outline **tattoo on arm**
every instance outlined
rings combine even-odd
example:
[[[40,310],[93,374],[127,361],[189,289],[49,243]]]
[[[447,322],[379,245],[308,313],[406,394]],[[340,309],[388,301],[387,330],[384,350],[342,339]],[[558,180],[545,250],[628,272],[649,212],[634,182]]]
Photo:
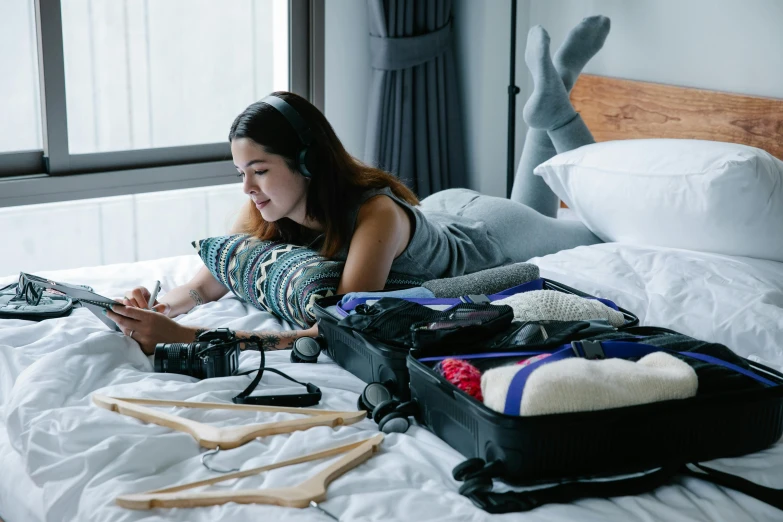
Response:
[[[278,344],[280,344],[281,338],[276,335],[272,334],[269,334],[261,336],[261,346],[264,351],[274,350],[277,349]]]
[[[195,306],[203,305],[203,301],[199,293],[195,290],[191,289],[189,292],[190,297],[195,301]]]
[[[256,332],[237,331],[236,333],[237,337],[247,338],[253,336],[260,338],[260,346],[264,351],[288,349],[292,348],[294,342],[298,336],[297,332],[293,331],[283,332],[272,332],[270,331]]]

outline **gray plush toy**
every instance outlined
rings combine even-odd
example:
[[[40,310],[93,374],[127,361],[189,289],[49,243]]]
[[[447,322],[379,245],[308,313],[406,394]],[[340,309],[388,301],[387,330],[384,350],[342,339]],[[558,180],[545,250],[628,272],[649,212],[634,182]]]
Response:
[[[536,265],[527,263],[517,263],[493,268],[457,277],[432,280],[422,284],[423,287],[428,289],[438,298],[454,298],[466,295],[477,294],[489,295],[539,278],[539,270]]]

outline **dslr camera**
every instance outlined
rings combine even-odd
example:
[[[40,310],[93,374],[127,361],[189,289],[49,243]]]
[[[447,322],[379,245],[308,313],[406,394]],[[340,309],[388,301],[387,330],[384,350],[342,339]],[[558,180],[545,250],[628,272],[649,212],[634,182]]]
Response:
[[[176,373],[191,376],[200,379],[230,376],[237,374],[240,349],[240,345],[246,343],[246,339],[238,339],[234,333],[227,328],[217,328],[201,333],[193,343],[166,343],[156,344],[154,355],[155,372],[166,373]]]

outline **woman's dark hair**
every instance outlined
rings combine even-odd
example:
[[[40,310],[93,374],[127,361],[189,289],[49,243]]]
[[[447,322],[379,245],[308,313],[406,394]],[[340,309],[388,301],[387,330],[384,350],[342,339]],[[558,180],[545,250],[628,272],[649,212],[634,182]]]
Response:
[[[352,232],[348,209],[356,204],[360,195],[366,190],[389,187],[396,196],[412,205],[419,203],[415,194],[396,177],[379,169],[367,165],[348,154],[326,118],[319,110],[305,99],[290,92],[279,91],[272,94],[284,100],[296,110],[308,125],[313,136],[307,159],[307,166],[312,175],[308,187],[306,209],[307,216],[323,225],[324,240],[319,253],[326,257],[333,257],[346,245]],[[229,141],[241,138],[248,138],[260,145],[269,153],[282,156],[291,170],[297,170],[297,156],[303,145],[290,123],[277,110],[262,102],[256,102],[245,109],[233,122],[229,134]],[[248,201],[241,214],[236,231],[253,235],[263,240],[279,240],[300,245],[308,240],[308,230],[286,217],[270,223],[263,219],[252,201]]]

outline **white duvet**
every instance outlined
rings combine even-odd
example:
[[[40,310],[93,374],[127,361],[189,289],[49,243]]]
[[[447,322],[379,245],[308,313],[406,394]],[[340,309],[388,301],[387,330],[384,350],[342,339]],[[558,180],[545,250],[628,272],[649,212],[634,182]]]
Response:
[[[78,308],[70,317],[38,323],[0,319],[0,516],[7,522],[42,520],[112,521],[117,520],[329,520],[314,510],[232,504],[208,508],[131,511],[115,506],[114,499],[118,494],[140,492],[214,476],[200,464],[201,447],[188,435],[97,408],[90,402],[91,393],[201,401],[227,401],[246,386],[247,376],[197,381],[183,376],[153,373],[150,359],[143,355],[134,341],[110,331],[87,311]],[[758,359],[778,368],[783,367],[783,264],[667,249],[605,244],[574,249],[534,260],[541,267],[542,275],[616,302],[638,314],[643,323],[665,326],[704,339],[725,343],[743,355]],[[645,495],[608,499],[585,499],[569,505],[550,505],[525,513],[490,517],[459,495],[450,470],[464,458],[423,428],[413,426],[407,434],[387,436],[378,455],[333,482],[321,506],[343,520],[555,520],[780,521],[783,512],[744,495],[694,479],[684,479]],[[222,453],[213,460],[215,466],[249,468],[372,436],[377,425],[366,419],[358,424],[336,429],[321,427],[291,434],[266,437]],[[188,280],[201,264],[195,255],[148,262],[45,273],[57,280],[90,285],[107,297],[120,295],[128,288],[160,279],[164,291]],[[323,409],[352,409],[364,384],[322,355],[317,365],[291,365],[288,351],[268,353],[268,365],[318,385],[324,393]],[[200,307],[179,320],[188,324],[246,329],[289,329],[271,316],[228,297]],[[722,459],[711,464],[767,486],[783,488],[783,443],[768,450],[738,459]],[[225,484],[228,489],[295,485],[332,461],[304,464]],[[218,425],[245,424],[289,417],[219,411],[166,409],[189,418]],[[265,375],[259,390],[264,393],[299,392],[298,387],[274,375]],[[250,369],[258,364],[257,354],[243,354],[242,367]],[[0,285],[14,279],[0,277]]]

